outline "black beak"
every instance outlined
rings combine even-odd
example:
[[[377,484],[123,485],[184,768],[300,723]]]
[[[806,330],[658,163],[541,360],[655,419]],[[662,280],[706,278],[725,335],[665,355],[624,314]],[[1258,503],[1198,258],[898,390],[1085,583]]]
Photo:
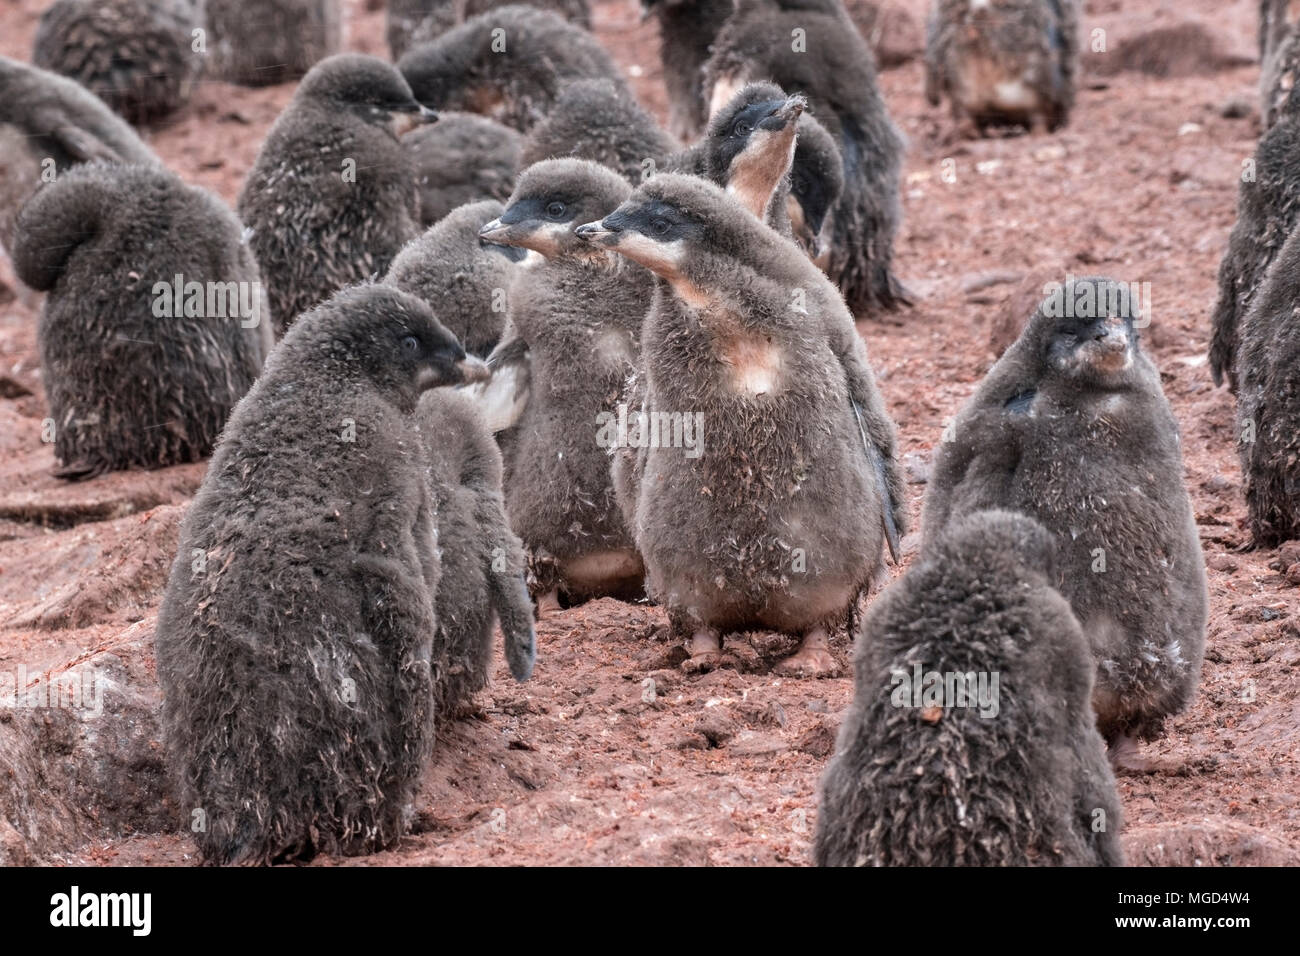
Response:
[[[595,243],[614,235],[615,232],[604,227],[602,221],[595,221],[578,226],[575,230],[575,234],[584,240],[591,243]]]

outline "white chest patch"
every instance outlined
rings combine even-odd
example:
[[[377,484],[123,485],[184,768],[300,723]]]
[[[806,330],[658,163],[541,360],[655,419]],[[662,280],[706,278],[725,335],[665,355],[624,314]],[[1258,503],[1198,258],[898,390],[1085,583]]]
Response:
[[[765,339],[746,337],[730,341],[723,346],[721,353],[724,364],[729,367],[732,388],[742,394],[757,396],[773,394],[779,389],[783,362],[783,356],[779,348]]]
[[[1024,81],[1019,80],[997,82],[993,88],[993,96],[997,106],[1008,111],[1033,109],[1037,103],[1037,95]]]

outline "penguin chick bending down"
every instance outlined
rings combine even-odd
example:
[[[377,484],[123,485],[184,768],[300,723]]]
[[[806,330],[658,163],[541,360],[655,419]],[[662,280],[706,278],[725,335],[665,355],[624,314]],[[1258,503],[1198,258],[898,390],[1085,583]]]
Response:
[[[892,272],[893,245],[901,216],[899,189],[903,143],[879,92],[873,55],[838,0],[738,0],[736,10],[719,34],[704,72],[713,113],[749,81],[770,80],[786,91],[805,95],[814,115],[834,137],[843,161],[844,186],[832,220],[833,236],[826,267],[855,316],[908,304],[906,290]]]
[[[789,194],[786,198],[787,213],[795,239],[824,271],[829,268],[830,246],[829,237],[834,234],[833,212],[843,193],[844,177],[842,158],[834,139],[822,124],[806,113],[799,118],[797,143],[791,168]]]
[[[642,337],[645,419],[656,426],[639,446],[634,531],[647,568],[647,591],[667,609],[675,630],[691,634],[689,671],[719,665],[724,632],[763,628],[804,636],[801,648],[778,668],[782,673],[823,675],[835,671],[827,628],[843,624],[879,569],[886,539],[893,548],[906,522],[893,426],[874,380],[867,352],[838,291],[794,243],[776,234],[715,184],[693,176],[662,174],[641,185],[616,211],[578,230],[590,242],[640,263],[665,281],[646,318]]]
[[[708,101],[703,88],[703,67],[709,57],[712,43],[734,8],[733,0],[641,0],[642,20],[653,16],[658,19],[663,76],[669,103],[669,127],[674,136],[684,141],[692,141],[703,133],[709,118]]]
[[[280,336],[298,316],[343,287],[383,273],[402,246],[418,234],[419,206],[412,165],[391,126],[395,113],[430,122],[437,116],[415,100],[400,73],[376,57],[347,53],[330,57],[312,68],[268,133],[239,197],[239,213],[252,232],[251,243],[268,287],[275,330]]]
[[[437,626],[433,656],[437,685],[433,694],[441,715],[456,715],[468,709],[473,693],[488,684],[494,618],[500,624],[507,663],[514,679],[524,681],[530,677],[535,659],[533,608],[525,579],[525,556],[519,539],[511,532],[502,499],[502,455],[471,397],[451,389],[436,389],[422,397],[417,417],[428,458],[428,477],[434,509],[441,568],[435,604]]]
[[[923,549],[960,515],[982,508],[1007,508],[1036,518],[1057,537],[1064,576],[1059,586],[1090,639],[1098,671],[1093,696],[1098,725],[1118,767],[1152,769],[1139,758],[1134,740],[1157,737],[1166,716],[1185,710],[1196,689],[1204,651],[1208,601],[1206,577],[1198,534],[1186,488],[1178,429],[1155,367],[1138,345],[1142,309],[1138,289],[1109,279],[1087,278],[1053,286],[1019,338],[998,361],[952,425],[952,440],[940,444],[925,501]]]
[[[470,354],[485,358],[501,338],[508,309],[508,290],[529,250],[481,240],[479,230],[502,213],[502,204],[490,200],[461,207],[399,252],[383,281],[425,300]]]
[[[206,58],[194,49],[192,32],[204,26],[202,0],[56,0],[43,13],[34,41],[33,62],[38,66],[75,79],[135,125],[150,124],[176,111],[188,101]]]
[[[1074,101],[1078,51],[1078,11],[1076,0],[933,0],[927,31],[926,58],[926,97],[931,106],[938,106],[943,95],[949,98],[955,123],[970,121],[982,136],[990,126],[1021,126],[1031,131],[1039,118],[1050,133],[1066,125]]]
[[[625,84],[608,53],[591,34],[550,11],[518,3],[488,11],[443,34],[434,41],[409,49],[397,64],[419,100],[441,110],[462,110],[483,114],[525,133],[549,113],[566,83],[582,79],[606,79],[625,91]]]
[[[435,40],[442,34],[468,19],[483,13],[509,4],[512,0],[388,0],[386,19],[386,35],[392,58],[396,61],[410,48]],[[529,0],[529,5],[552,10],[579,27],[591,30],[591,16],[588,0]]]
[[[19,213],[12,256],[18,276],[36,291],[48,291],[38,330],[43,380],[54,428],[54,450],[60,478],[84,478],[133,467],[154,468],[202,459],[210,452],[232,409],[258,376],[271,341],[257,267],[249,249],[241,242],[242,226],[222,201],[155,165],[142,166],[99,163],[77,165],[38,192]]]
[[[298,321],[271,355],[264,372],[232,417],[184,523],[156,629],[158,672],[164,695],[162,725],[179,784],[181,807],[202,809],[207,826],[194,834],[205,862],[267,864],[308,858],[318,853],[362,854],[390,846],[402,836],[421,767],[433,744],[437,660],[431,661],[439,567],[434,521],[416,412],[421,391],[481,377],[482,364],[467,356],[422,301],[385,286],[362,285],[345,290]]]
[[[212,74],[230,82],[250,86],[264,86],[286,82],[304,75],[320,60],[340,51],[343,26],[339,0],[259,0],[255,4],[242,0],[206,0],[207,25],[211,35]]]
[[[534,249],[548,261],[523,272],[511,288],[507,333],[489,361],[504,384],[525,375],[531,383],[526,398],[505,397],[522,409],[516,425],[503,436],[505,509],[530,555],[530,586],[543,613],[558,609],[562,597],[573,603],[602,595],[632,598],[643,593],[644,568],[616,500],[610,477],[611,443],[602,424],[619,415],[618,400],[624,382],[638,361],[640,328],[653,294],[653,276],[639,268],[618,268],[618,259],[585,243],[574,230],[615,207],[632,191],[626,181],[605,167],[584,160],[560,159],[541,162],[524,170],[504,213],[480,231],[485,240]],[[485,417],[494,421],[502,417],[489,397]],[[521,372],[503,364],[511,358],[526,365]]]
[[[1122,865],[1120,800],[1091,709],[1093,669],[1088,643],[1067,601],[1053,588],[1055,543],[1050,533],[1030,518],[1007,512],[982,510],[954,522],[910,570],[875,601],[862,623],[854,654],[855,694],[821,784],[814,849],[815,862],[823,866],[1050,866]]]
[[[520,160],[524,139],[518,132],[493,120],[471,113],[441,112],[435,124],[422,126],[402,136],[401,143],[410,155],[420,195],[420,221],[425,228],[432,226],[460,206],[490,199],[503,202],[509,197],[522,164]]]
[[[639,182],[662,166],[679,146],[636,101],[623,86],[606,79],[575,81],[565,87],[545,119],[532,128],[526,140],[521,158],[521,168],[546,159],[568,157],[591,160],[612,169],[631,182]]]

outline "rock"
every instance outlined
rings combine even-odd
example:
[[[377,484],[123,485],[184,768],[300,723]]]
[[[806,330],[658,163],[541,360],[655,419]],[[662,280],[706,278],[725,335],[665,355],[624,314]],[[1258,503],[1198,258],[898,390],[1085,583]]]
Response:
[[[1226,100],[1219,108],[1219,115],[1224,118],[1231,119],[1241,119],[1248,118],[1254,113],[1254,104],[1249,98],[1237,96]]]
[[[905,481],[910,484],[924,484],[928,482],[932,469],[931,464],[925,455],[917,452],[907,452],[902,457],[902,462]]]
[[[997,308],[992,312],[988,328],[989,347],[998,358],[1018,338],[1028,320],[1045,298],[1044,288],[1052,282],[1062,283],[1068,270],[1062,266],[1046,266],[1034,269],[1022,279]]]
[[[1229,555],[1222,553],[1213,553],[1206,556],[1206,566],[1213,570],[1228,573],[1236,572],[1238,566],[1237,562]]]
[[[795,744],[795,749],[821,760],[828,758],[834,751],[836,732],[837,728],[832,727],[829,721],[821,720],[812,728],[803,734]]]
[[[1220,817],[1205,817],[1201,821],[1131,827],[1121,837],[1128,866],[1184,867],[1193,866],[1295,866],[1300,864],[1300,852],[1276,837],[1260,829]]]

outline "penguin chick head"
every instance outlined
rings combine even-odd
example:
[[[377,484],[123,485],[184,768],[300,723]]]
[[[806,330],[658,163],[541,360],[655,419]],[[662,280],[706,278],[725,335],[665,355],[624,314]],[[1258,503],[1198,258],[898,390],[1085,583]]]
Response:
[[[400,408],[413,411],[422,392],[430,388],[485,381],[490,375],[482,361],[466,354],[454,335],[438,322],[429,306],[421,299],[386,285],[364,284],[342,290],[293,324],[277,351],[341,381],[365,381]]]
[[[1141,305],[1129,284],[1103,278],[1073,279],[1051,291],[1040,307],[1032,323],[1044,337],[1042,341],[1043,356],[1049,369],[1061,376],[1088,384],[1106,387],[1122,384],[1139,355],[1138,321],[1141,316]]]
[[[345,52],[329,57],[315,65],[302,80],[295,97],[313,101],[333,111],[344,111],[372,124],[388,127],[396,116],[410,122],[434,122],[438,115],[417,101],[403,75],[391,65],[373,56]]]
[[[479,235],[482,240],[536,251],[548,259],[609,263],[609,256],[605,251],[586,242],[576,232],[577,227],[608,212],[629,195],[631,187],[622,177],[605,167],[589,161],[566,158],[547,160],[533,164],[521,173],[504,212],[481,228]]]
[[[759,218],[764,218],[774,191],[790,170],[796,144],[799,118],[808,106],[803,96],[787,96],[779,87],[769,83],[753,83],[742,88],[711,118],[706,135],[706,163],[710,178],[726,184],[726,189]]]
[[[1053,535],[1035,519],[1020,513],[995,509],[974,512],[957,519],[946,529],[936,543],[936,551],[960,562],[969,563],[977,555],[988,556],[979,563],[1000,565],[1004,567],[1028,569],[1045,577],[1054,584],[1058,581],[1058,549]]]
[[[799,117],[796,147],[792,165],[790,194],[787,198],[787,209],[794,234],[815,259],[822,253],[822,236],[828,214],[839,200],[844,188],[844,178],[842,157],[833,137],[815,118],[805,113]]]

